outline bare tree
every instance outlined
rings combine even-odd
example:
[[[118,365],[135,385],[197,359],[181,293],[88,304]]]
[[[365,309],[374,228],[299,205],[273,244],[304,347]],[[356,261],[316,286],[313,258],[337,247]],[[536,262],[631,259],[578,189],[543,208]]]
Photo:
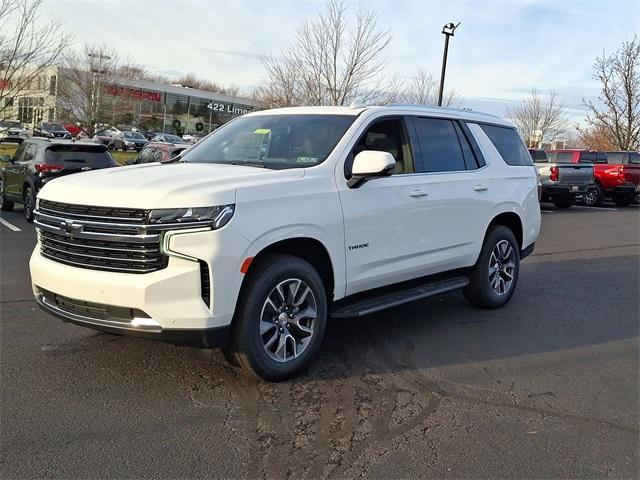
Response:
[[[419,68],[416,73],[411,79],[407,85],[403,86],[400,95],[401,101],[408,103],[427,105],[437,105],[439,83],[427,69]],[[443,99],[443,106],[450,106],[456,103],[456,92],[450,89]]]
[[[4,110],[12,106],[16,97],[31,86],[47,69],[56,64],[64,48],[70,41],[70,36],[64,33],[60,24],[54,21],[43,23],[39,21],[40,11],[43,0],[0,0],[0,118]]]
[[[508,116],[513,120],[521,135],[529,147],[537,148],[543,143],[550,142],[566,129],[568,124],[568,120],[564,103],[557,95],[555,91],[551,90],[545,95],[540,94],[536,89],[532,89],[529,97],[522,101],[520,105],[514,108],[507,108]]]
[[[306,19],[298,30],[295,41],[277,57],[271,56],[262,58],[267,75],[263,85],[257,92],[257,96],[273,106],[308,105],[345,105],[354,102],[375,101],[380,97],[386,98],[392,90],[392,85],[388,84],[381,73],[384,65],[381,56],[391,40],[389,32],[379,27],[376,12],[359,7],[353,13],[353,19],[349,16],[345,4],[340,0],[330,0],[326,8],[314,18]]]
[[[85,45],[81,52],[69,52],[63,59],[58,90],[58,106],[68,118],[75,120],[89,126],[90,131],[95,124],[105,123],[109,118],[107,114],[107,105],[108,99],[104,98],[107,87],[114,84],[120,73],[135,75],[138,70],[129,66],[121,68],[119,64],[117,53],[113,48],[106,45]]]
[[[202,90],[225,95],[237,95],[239,90],[237,86],[223,86],[215,82],[197,77],[194,73],[189,73],[182,76],[173,82],[179,84]],[[165,83],[168,80],[164,79]]]
[[[640,146],[640,39],[635,35],[633,40],[624,42],[619,50],[608,56],[603,55],[595,59],[594,68],[595,72],[593,78],[601,82],[601,94],[599,98],[599,104],[590,100],[585,102],[588,112],[587,121],[598,132],[605,135],[614,147],[621,150],[637,150]]]

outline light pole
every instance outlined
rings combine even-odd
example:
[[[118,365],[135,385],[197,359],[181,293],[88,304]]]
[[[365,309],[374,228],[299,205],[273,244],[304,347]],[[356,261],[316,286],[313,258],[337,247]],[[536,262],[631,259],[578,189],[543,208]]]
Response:
[[[446,67],[449,41],[449,37],[454,36],[454,32],[456,28],[460,25],[460,21],[456,24],[452,23],[445,24],[441,33],[445,35],[445,43],[443,56],[441,77],[440,84],[438,99],[438,106],[442,106],[444,84]]]
[[[86,55],[92,58],[98,58],[98,64],[97,68],[92,67],[91,71],[92,75],[92,96],[94,123],[94,133],[96,132],[98,127],[100,96],[99,91],[101,87],[97,81],[96,83],[96,76],[100,74],[106,73],[106,71],[102,70],[102,60],[111,60],[111,57],[100,52],[96,53],[91,52]]]

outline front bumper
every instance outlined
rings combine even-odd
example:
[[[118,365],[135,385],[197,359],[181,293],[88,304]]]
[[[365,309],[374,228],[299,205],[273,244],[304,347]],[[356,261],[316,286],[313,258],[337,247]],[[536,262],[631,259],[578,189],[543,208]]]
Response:
[[[102,271],[68,265],[44,257],[40,252],[40,242],[35,248],[30,261],[30,267],[33,291],[40,307],[59,318],[95,329],[112,331],[122,334],[141,336],[160,339],[187,338],[205,339],[211,345],[219,343],[231,321],[242,280],[240,270],[240,259],[246,246],[246,240],[228,226],[218,231],[211,231],[176,234],[170,237],[168,248],[177,255],[170,255],[167,267],[150,273],[137,274]],[[43,296],[44,291],[73,301],[89,303],[88,314],[77,315],[77,311],[64,310]],[[116,309],[130,309],[143,313],[123,321],[104,311],[99,316],[91,315],[93,304]],[[207,263],[211,272],[211,302],[208,306],[201,296],[202,281],[200,263],[192,258],[201,259]]]
[[[203,348],[222,348],[227,344],[229,332],[229,326],[206,329],[192,330],[162,329],[156,320],[144,317],[133,318],[127,323],[118,318],[96,318],[89,313],[83,314],[74,313],[58,306],[51,296],[39,291],[36,298],[37,305],[47,313],[63,321],[105,332],[121,335],[135,336],[177,344]]]

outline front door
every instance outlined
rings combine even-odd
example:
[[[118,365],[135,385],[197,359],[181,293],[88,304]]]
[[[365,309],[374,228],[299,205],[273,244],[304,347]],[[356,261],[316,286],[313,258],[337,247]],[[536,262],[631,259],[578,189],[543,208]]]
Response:
[[[409,143],[403,118],[386,118],[373,122],[361,137],[345,163],[345,176],[349,176],[350,166],[356,153],[366,150],[387,151],[396,159],[396,168],[391,176],[371,179],[357,188],[347,188],[346,179],[339,181],[339,190],[344,219],[347,281],[347,294],[354,293],[418,277],[423,275],[430,243],[430,228],[431,206],[430,188],[423,175],[414,175],[412,148]]]

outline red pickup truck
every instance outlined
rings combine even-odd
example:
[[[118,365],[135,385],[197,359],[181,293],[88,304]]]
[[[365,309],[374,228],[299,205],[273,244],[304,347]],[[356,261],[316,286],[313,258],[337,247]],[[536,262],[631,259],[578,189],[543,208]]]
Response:
[[[638,172],[640,164],[629,161],[625,163],[612,153],[610,161],[606,153],[601,151],[581,150],[577,149],[573,150],[552,150],[548,152],[550,162],[561,163],[589,163],[594,165],[594,174],[595,188],[582,197],[582,201],[586,206],[601,206],[606,199],[611,199],[617,206],[626,206],[633,202],[640,191],[640,176]],[[627,154],[636,152],[623,152]]]

